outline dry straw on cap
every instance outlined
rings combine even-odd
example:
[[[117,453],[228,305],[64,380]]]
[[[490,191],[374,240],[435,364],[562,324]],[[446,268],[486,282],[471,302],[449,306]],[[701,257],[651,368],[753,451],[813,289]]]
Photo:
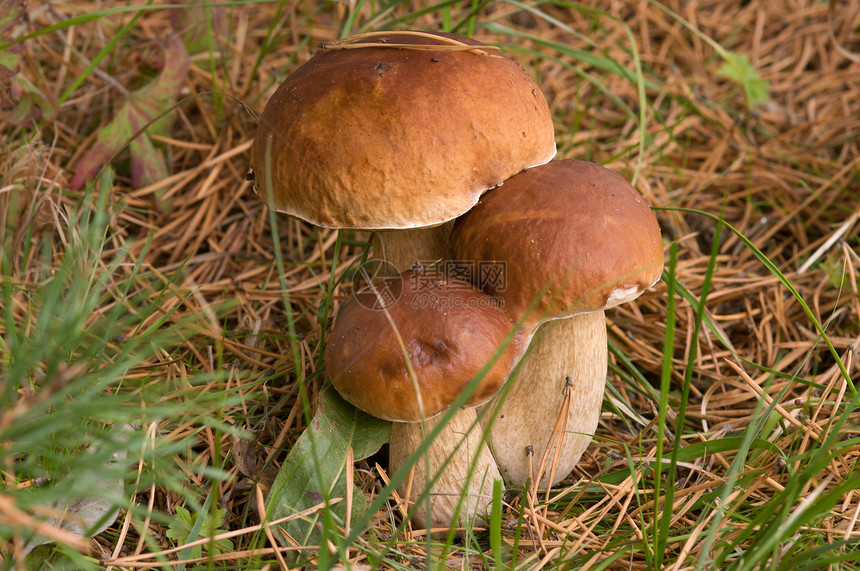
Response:
[[[375,229],[415,228],[441,224],[468,211],[484,192],[525,168],[550,160],[555,153],[553,125],[547,102],[536,84],[515,61],[491,54],[476,40],[451,34],[402,32],[377,34],[328,46],[289,76],[274,93],[262,114],[252,150],[251,165],[257,191],[276,210],[324,227]],[[265,188],[268,167],[272,188]]]

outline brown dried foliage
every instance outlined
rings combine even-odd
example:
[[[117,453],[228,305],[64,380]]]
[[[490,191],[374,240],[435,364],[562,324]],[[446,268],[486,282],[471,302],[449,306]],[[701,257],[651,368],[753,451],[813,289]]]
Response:
[[[712,219],[672,208],[691,208],[719,215],[750,240],[789,278],[820,322],[852,375],[852,350],[859,342],[857,214],[860,210],[860,1],[725,2],[708,0],[668,3],[670,8],[729,51],[747,55],[769,85],[770,100],[748,111],[741,87],[716,73],[722,61],[713,48],[676,19],[645,0],[590,1],[594,11],[544,5],[538,9],[582,35],[575,35],[508,4],[491,2],[476,19],[587,53],[632,71],[640,59],[647,83],[644,129],[639,124],[640,103],[635,83],[544,44],[490,27],[477,27],[477,39],[542,52],[508,51],[537,77],[555,112],[560,155],[599,161],[628,175],[657,211],[665,238],[678,244],[677,280],[696,296],[702,291],[717,225]],[[112,223],[110,245],[129,244],[136,259],[152,234],[144,266],[167,277],[181,270],[176,297],[166,299],[165,312],[190,293],[173,318],[203,313],[210,324],[182,345],[164,349],[165,360],[150,364],[166,382],[195,371],[231,368],[230,380],[207,388],[247,390],[246,406],[221,411],[225,420],[257,432],[256,451],[245,445],[221,491],[230,529],[240,529],[254,513],[246,466],[278,465],[305,425],[295,383],[298,376],[310,379],[311,396],[320,387],[318,314],[332,269],[361,254],[363,236],[348,236],[334,261],[336,233],[279,217],[275,245],[267,213],[244,177],[256,118],[278,81],[314,52],[317,42],[337,39],[337,27],[349,14],[347,3],[317,10],[291,2],[274,24],[276,41],[255,66],[277,7],[273,4],[238,6],[231,12],[230,36],[216,39],[226,58],[211,68],[207,53],[194,58],[169,139],[163,139],[173,174],[153,186],[130,191],[119,156],[115,200],[122,203]],[[830,434],[829,416],[851,392],[801,305],[737,236],[723,228],[706,312],[733,347],[727,349],[707,327],[699,334],[682,445],[741,432],[753,419],[759,404],[778,397],[781,421],[767,437],[796,456]],[[612,555],[603,550],[615,534],[636,541],[659,515],[642,506],[642,474],[655,454],[657,405],[619,362],[610,378],[625,406],[607,404],[595,442],[570,478],[540,506],[518,499],[506,508],[504,523],[515,522],[519,509],[526,510],[520,552],[538,566],[579,551],[591,563]],[[20,183],[23,213],[2,240],[20,241],[29,227],[39,247],[45,242],[60,257],[65,213],[81,196],[67,191],[73,166],[111,116],[121,92],[139,85],[150,53],[147,40],[167,33],[169,14],[156,10],[141,17],[134,32],[59,107],[56,121],[39,127],[38,138],[21,143],[29,129],[3,125],[0,179]],[[118,13],[41,36],[27,43],[23,69],[55,100],[129,17]],[[610,339],[651,384],[659,386],[667,313],[667,286],[663,282],[638,301],[608,312]],[[720,484],[731,457],[715,453],[679,469],[668,560],[675,570],[689,568],[701,554],[702,534],[711,521],[698,522],[694,502]],[[678,297],[670,402],[677,403],[694,331],[695,309]],[[753,484],[734,493],[755,504],[783,488],[788,473],[772,453],[759,463]],[[857,517],[860,495],[854,490],[838,503],[822,532],[832,539],[860,537]],[[130,555],[148,550],[133,529],[95,539],[102,557]],[[82,5],[32,3],[29,26],[36,30],[81,13]],[[201,466],[237,451],[231,439],[203,431],[192,461]],[[299,339],[289,339],[273,248],[282,250]],[[860,449],[847,447],[829,466],[834,485],[851,471]],[[632,476],[598,494],[584,485],[598,476],[627,466]],[[34,284],[44,273],[34,256],[13,260],[21,284]],[[363,466],[356,478],[371,494],[384,479],[384,467]],[[624,555],[609,568],[646,569],[643,555]],[[439,28],[442,16],[437,10],[408,23],[412,27]],[[141,501],[167,511],[175,500],[156,490]],[[402,543],[403,563],[424,560],[424,547]],[[393,14],[374,20],[365,6],[357,21],[369,30]],[[465,567],[478,560],[455,549],[448,563]],[[391,537],[390,516],[380,513],[377,536]],[[12,195],[0,187],[0,219]],[[225,316],[213,309],[227,299],[234,304]],[[350,292],[345,286],[336,291],[334,306]],[[298,342],[300,361],[292,362],[292,342]],[[157,209],[156,192],[171,208]],[[163,538],[163,530],[152,524],[152,537]],[[408,530],[395,537],[404,542],[414,537]],[[418,8],[397,6],[396,14]],[[189,469],[193,484],[204,483]]]

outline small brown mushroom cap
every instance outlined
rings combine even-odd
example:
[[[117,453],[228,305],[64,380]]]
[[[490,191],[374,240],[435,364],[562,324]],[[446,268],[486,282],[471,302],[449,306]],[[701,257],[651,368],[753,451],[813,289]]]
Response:
[[[359,293],[343,307],[328,335],[324,356],[327,373],[335,387],[346,400],[367,413],[392,421],[415,422],[430,418],[444,411],[493,358],[514,326],[494,300],[465,281],[447,277],[435,272],[410,270],[378,284],[376,292],[384,291],[384,296],[371,291]],[[519,338],[515,338],[489,369],[465,405],[469,407],[485,403],[498,391],[513,367],[520,350]],[[410,373],[405,354],[409,360],[415,378]]]
[[[452,51],[451,37],[462,44],[483,45],[472,39],[451,34],[416,35],[405,33],[392,33],[359,40],[364,47],[338,45],[317,54],[288,77],[275,92],[263,111],[250,155],[256,191],[275,209],[322,227],[374,229],[411,228],[438,225],[468,211],[485,192],[521,170],[550,160],[555,153],[553,124],[548,105],[538,86],[516,62],[491,52],[470,50]],[[440,46],[433,50],[392,47],[400,43],[419,47]],[[266,189],[267,169],[273,185]]]
[[[455,259],[482,260],[505,264],[504,284],[484,287],[488,294],[504,298],[506,310],[515,320],[523,317],[536,299],[538,303],[527,321],[532,323],[606,309],[635,298],[659,279],[663,264],[663,250],[660,230],[655,217],[636,189],[620,175],[595,163],[573,160],[557,160],[521,173],[485,195],[473,209],[455,223],[452,240]]]

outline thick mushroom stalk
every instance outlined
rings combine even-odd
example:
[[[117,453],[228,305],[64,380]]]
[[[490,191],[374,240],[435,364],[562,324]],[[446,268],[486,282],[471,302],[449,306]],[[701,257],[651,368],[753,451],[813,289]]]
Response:
[[[547,458],[538,486],[545,488],[565,477],[577,463],[589,444],[598,424],[604,392],[607,367],[607,344],[604,311],[598,311],[548,322],[541,326],[532,340],[530,351],[520,366],[512,387],[505,398],[492,401],[499,409],[483,418],[492,419],[491,441],[495,457],[505,481],[523,486],[532,474],[536,478],[545,454]],[[554,421],[560,416],[566,421],[561,431],[553,436]],[[557,457],[557,461],[550,480],[552,461]],[[534,456],[528,456],[528,450],[533,450]]]
[[[398,493],[412,505],[412,520],[420,527],[448,529],[453,526],[470,527],[485,523],[483,515],[490,513],[494,480],[503,480],[483,435],[483,429],[477,422],[475,408],[459,410],[430,444],[425,456],[416,463],[411,477],[398,486]],[[393,422],[389,453],[389,470],[392,474],[401,468],[439,422],[438,418],[423,423]],[[429,501],[421,500],[422,493],[429,489]],[[430,487],[429,480],[438,474],[436,481]],[[449,456],[452,456],[446,467],[442,468]]]
[[[593,163],[562,159],[519,173],[485,196],[474,209],[456,222],[452,237],[453,254],[461,260],[494,260],[504,262],[506,270],[504,284],[483,285],[488,294],[503,298],[508,315],[525,323],[525,331],[537,331],[529,352],[521,365],[511,393],[501,402],[495,403],[490,443],[503,475],[514,485],[524,486],[532,470],[536,471],[545,453],[551,461],[542,474],[534,474],[532,483],[542,487],[554,485],[569,474],[588,445],[599,420],[607,363],[604,310],[637,297],[660,278],[663,257],[662,242],[656,219],[637,191],[618,174]],[[568,420],[561,433],[550,441],[558,417]]]
[[[493,307],[486,295],[466,282],[428,271],[409,271],[380,281],[376,288],[387,291],[384,297],[371,291],[361,293],[343,307],[330,333],[325,354],[326,369],[336,389],[348,401],[368,413],[394,422],[390,446],[390,472],[395,474],[426,439],[441,415],[476,379],[480,379],[461,409],[431,442],[427,453],[413,464],[412,478],[404,480],[398,488],[402,496],[418,506],[412,511],[413,521],[422,526],[429,521],[432,528],[474,524],[487,510],[494,480],[501,478],[476,421],[474,407],[490,400],[507,377],[521,349],[516,340],[505,345],[514,328],[502,309]],[[418,500],[429,487],[429,501]]]

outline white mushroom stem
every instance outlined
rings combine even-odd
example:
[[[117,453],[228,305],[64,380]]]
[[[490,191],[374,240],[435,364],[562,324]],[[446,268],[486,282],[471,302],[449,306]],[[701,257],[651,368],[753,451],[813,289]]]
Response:
[[[565,478],[576,465],[591,441],[599,419],[604,391],[607,368],[607,341],[604,311],[597,311],[545,323],[537,331],[513,381],[513,385],[502,401],[498,396],[489,406],[494,406],[490,440],[493,453],[505,480],[513,485],[524,486],[529,478],[530,467],[536,481],[541,460],[548,449],[547,461],[538,483],[539,488],[550,487]],[[556,420],[565,415],[568,420],[554,440],[550,440]],[[490,415],[484,415],[484,424],[490,419]],[[563,407],[567,402],[569,409],[565,411]],[[571,391],[569,400],[564,397]]]
[[[481,443],[482,428],[478,425],[470,429],[476,420],[476,409],[464,409],[457,412],[431,445],[426,455],[415,464],[410,487],[408,478],[398,488],[398,493],[412,505],[419,503],[412,516],[413,523],[423,528],[427,521],[426,502],[417,502],[434,475],[442,471],[429,494],[430,520],[432,527],[448,528],[484,522],[477,515],[488,513],[494,481],[502,478],[486,443]],[[453,222],[434,227],[405,230],[376,231],[374,242],[374,256],[390,263],[399,271],[408,270],[416,261],[426,263],[450,259],[450,236]],[[390,445],[389,473],[395,473],[422,442],[427,432],[439,421],[433,418],[425,423],[394,423]],[[460,509],[460,517],[455,521],[455,509],[461,498],[465,498]],[[452,460],[443,468],[444,461],[450,455]]]
[[[501,477],[487,445],[481,441],[482,429],[476,422],[475,408],[460,410],[431,443],[426,453],[414,464],[411,478],[407,478],[398,488],[398,492],[408,501],[413,522],[422,528],[429,524],[430,528],[467,527],[484,523],[482,516],[489,513],[492,498],[493,482]],[[390,471],[397,471],[424,440],[426,436],[438,423],[437,418],[423,423],[411,423],[397,422],[393,424],[389,455]],[[433,485],[427,499],[420,499],[428,484],[446,460],[453,453],[452,458]]]
[[[416,261],[426,264],[450,258],[450,238],[453,222],[449,222],[438,226],[412,229],[375,231],[373,245],[374,257],[384,260],[394,265],[398,272],[409,270]]]

